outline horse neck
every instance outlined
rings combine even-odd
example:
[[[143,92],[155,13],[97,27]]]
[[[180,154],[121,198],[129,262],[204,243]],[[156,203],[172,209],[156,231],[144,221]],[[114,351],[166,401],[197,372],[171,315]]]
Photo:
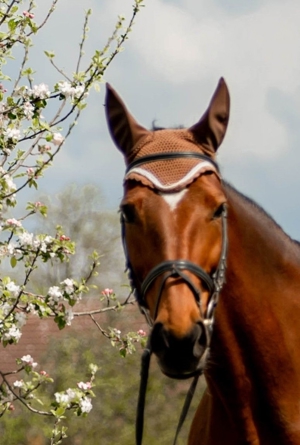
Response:
[[[290,425],[296,422],[298,427],[300,388],[300,360],[298,351],[295,345],[300,345],[300,329],[299,325],[300,313],[300,251],[298,246],[259,208],[228,186],[227,191],[229,207],[228,222],[228,236],[229,242],[226,281],[216,312],[216,318],[209,360],[206,375],[213,394],[221,400],[233,422],[240,428],[239,435],[247,443],[274,443],[281,436],[281,443],[300,443],[300,432],[297,442],[290,441],[294,433]],[[269,437],[264,441],[260,441],[261,434]]]
[[[235,274],[235,281],[249,280],[249,274],[254,282],[252,288],[255,294],[259,295],[258,291],[267,284],[273,289],[282,281],[286,284],[287,276],[294,279],[299,277],[300,257],[300,246],[295,241],[291,240],[266,212],[253,202],[236,191],[227,185],[226,189],[229,203],[229,219],[228,223],[229,239],[228,276]],[[247,270],[242,269],[242,264]]]

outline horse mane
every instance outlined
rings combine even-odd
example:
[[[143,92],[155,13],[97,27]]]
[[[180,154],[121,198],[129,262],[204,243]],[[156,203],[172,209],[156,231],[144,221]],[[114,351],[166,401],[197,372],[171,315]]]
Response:
[[[290,242],[294,245],[300,250],[300,241],[294,239],[290,237],[274,219],[267,211],[253,200],[239,191],[229,183],[227,181],[223,181],[225,188],[231,191],[235,194],[247,205],[252,207],[267,223],[272,225],[276,231],[277,231]]]
[[[168,127],[163,127],[156,125],[156,120],[153,120],[152,122],[151,131],[158,131],[168,129],[172,129],[176,130],[179,129],[183,129],[186,128],[182,125],[178,125],[170,127],[166,128]]]

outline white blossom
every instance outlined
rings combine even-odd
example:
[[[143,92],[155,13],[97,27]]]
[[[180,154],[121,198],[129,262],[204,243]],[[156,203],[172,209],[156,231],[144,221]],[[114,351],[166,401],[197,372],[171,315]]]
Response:
[[[21,133],[19,129],[13,128],[8,128],[4,130],[4,134],[8,139],[12,139],[15,143],[16,142],[20,139],[21,135]]]
[[[14,244],[14,243],[11,242],[7,244],[0,247],[0,256],[4,256],[13,255],[20,252],[18,248],[17,250]]]
[[[83,413],[89,413],[91,410],[93,406],[92,407],[91,399],[89,397],[85,397],[80,400],[79,405]]]
[[[33,368],[35,368],[37,365],[37,363],[33,361],[33,359],[31,355],[26,355],[22,357],[21,360],[24,365],[28,365],[32,367]]]
[[[33,233],[24,232],[24,233],[19,234],[19,241],[21,246],[32,246],[33,244]]]
[[[87,383],[82,382],[78,382],[80,383],[77,383],[78,388],[84,391],[91,389],[92,385],[91,386],[91,382],[85,382]]]
[[[66,391],[67,396],[69,397],[69,401],[75,401],[73,400],[77,398],[77,394],[73,389],[69,388],[68,388]]]
[[[64,392],[55,393],[54,395],[57,403],[67,404],[68,406],[71,402],[75,402],[78,397],[78,394],[73,389],[69,388]]]
[[[84,88],[85,89],[83,85],[78,85],[75,89],[74,97],[78,99],[79,98],[83,95],[84,98],[88,96],[88,92],[84,92]]]
[[[0,106],[0,126],[2,126],[4,122],[4,120],[8,117],[5,114],[5,113],[7,109],[6,105],[3,103],[1,103]]]
[[[61,403],[66,404],[64,403],[68,404],[69,402],[69,396],[67,394],[63,393],[55,393],[54,395],[57,403]]]
[[[44,238],[44,239],[43,241],[47,244],[49,244],[53,242],[54,238],[48,235]]]
[[[58,88],[61,93],[67,98],[70,97],[71,99],[75,98],[79,98],[83,95],[85,98],[88,94],[88,92],[84,92],[85,88],[84,85],[77,85],[76,87],[72,86],[70,82],[64,81],[62,81],[58,83]]]
[[[22,312],[19,312],[15,313],[16,326],[21,329],[26,323],[27,319],[26,314]]]
[[[29,303],[26,308],[26,312],[29,313],[37,315],[38,313],[38,311],[36,309],[34,304],[30,303]],[[44,309],[41,305],[40,309],[42,313],[44,310]]]
[[[16,190],[16,186],[14,182],[13,181],[11,176],[7,174],[4,174],[3,179],[5,180],[6,186],[8,192],[12,192]]]
[[[30,92],[30,94],[36,98],[45,99],[47,99],[50,95],[50,93],[48,85],[42,83],[38,85],[34,85],[33,88]]]
[[[66,293],[70,294],[74,292],[74,283],[72,279],[66,278],[68,279],[66,279],[62,282],[60,283],[65,285],[64,290]]]
[[[0,307],[1,311],[4,316],[8,315],[11,310],[13,307],[13,306],[6,302],[1,306]]]
[[[22,223],[14,218],[11,218],[6,220],[6,224],[11,226],[18,227],[22,227]]]
[[[39,249],[43,252],[45,253],[47,251],[47,247],[46,244],[37,237],[34,239],[33,240],[32,245],[34,248],[35,249]]]
[[[69,82],[65,81],[62,81],[58,83],[58,88],[61,93],[66,97],[73,97],[74,95],[75,90]]]
[[[62,293],[59,287],[57,286],[51,286],[48,291],[48,295],[50,296],[52,301],[54,302],[58,302],[62,297]]]
[[[28,101],[24,103],[23,107],[23,111],[26,118],[27,119],[29,120],[30,119],[33,117],[35,107],[29,102]]]
[[[10,243],[12,242],[9,243],[6,245],[7,251],[8,254],[11,255],[15,253],[15,247],[14,243]]]
[[[13,384],[14,387],[18,388],[22,388],[24,383],[23,380],[16,380]]]
[[[44,253],[48,252],[47,251],[47,247],[46,243],[42,241],[40,244],[40,251]]]
[[[9,340],[13,340],[17,342],[21,337],[22,335],[21,331],[14,325],[12,325],[7,332],[5,332],[3,336],[3,340],[7,341]]]
[[[53,136],[52,143],[57,146],[61,144],[62,144],[63,140],[64,142],[64,137],[59,133],[54,133]]]
[[[11,281],[6,285],[6,289],[14,296],[17,297],[20,291],[20,286],[16,285],[13,281]]]
[[[67,325],[69,326],[71,325],[71,321],[74,319],[74,315],[71,309],[67,309],[65,313],[65,320]]]

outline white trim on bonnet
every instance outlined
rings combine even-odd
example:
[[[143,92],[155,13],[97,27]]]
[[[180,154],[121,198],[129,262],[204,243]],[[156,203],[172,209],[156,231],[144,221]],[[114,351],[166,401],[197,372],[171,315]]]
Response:
[[[133,168],[127,172],[125,176],[125,180],[128,179],[129,175],[133,173],[139,174],[139,175],[143,176],[153,183],[153,184],[158,190],[166,192],[168,191],[172,191],[178,188],[183,185],[185,186],[195,175],[200,173],[203,168],[209,167],[213,171],[217,173],[216,169],[211,162],[207,161],[200,162],[194,167],[182,178],[178,181],[174,183],[169,185],[165,185],[160,182],[159,179],[150,172],[144,169],[139,167]]]

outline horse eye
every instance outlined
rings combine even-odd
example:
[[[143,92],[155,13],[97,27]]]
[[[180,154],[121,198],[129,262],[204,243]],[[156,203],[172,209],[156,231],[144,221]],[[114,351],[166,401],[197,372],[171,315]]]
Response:
[[[121,216],[124,220],[124,222],[129,223],[133,223],[135,219],[135,209],[133,205],[128,204],[124,204],[123,206],[122,204],[120,208]]]
[[[213,218],[211,219],[217,219],[221,217],[223,213],[225,205],[224,204],[223,202],[215,211],[213,215]]]

